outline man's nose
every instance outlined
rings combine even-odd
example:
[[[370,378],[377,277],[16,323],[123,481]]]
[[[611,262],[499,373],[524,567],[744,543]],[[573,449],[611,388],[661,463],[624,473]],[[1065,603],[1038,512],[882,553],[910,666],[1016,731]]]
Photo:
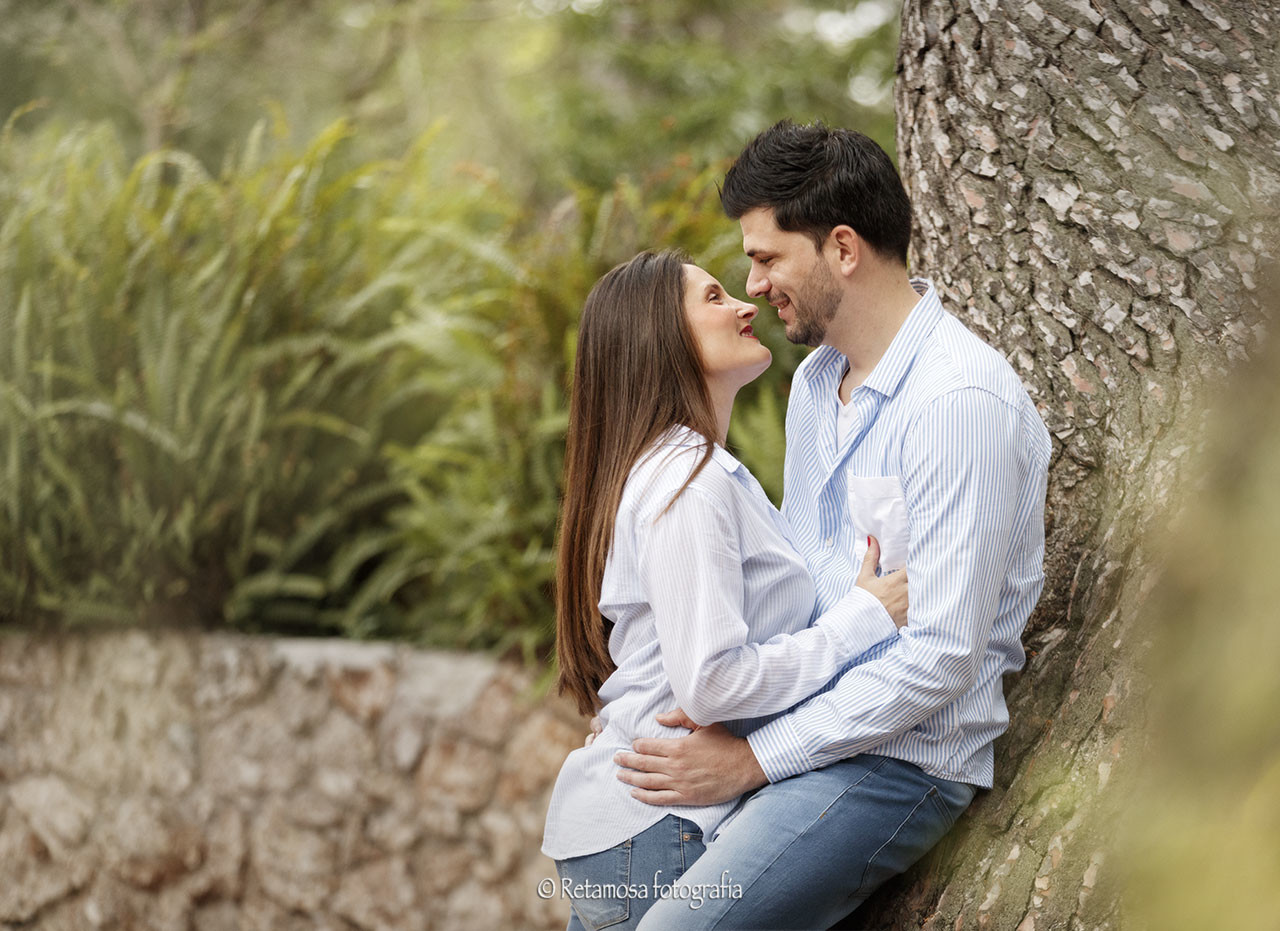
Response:
[[[769,292],[770,288],[768,279],[764,272],[753,265],[748,276],[746,289],[748,296],[755,298],[764,296]]]

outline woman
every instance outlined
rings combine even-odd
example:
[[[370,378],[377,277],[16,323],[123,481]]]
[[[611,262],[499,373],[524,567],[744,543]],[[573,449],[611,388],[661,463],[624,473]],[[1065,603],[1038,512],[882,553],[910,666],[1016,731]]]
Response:
[[[905,623],[906,573],[875,578],[873,553],[849,596],[811,624],[815,593],[803,559],[790,543],[788,527],[749,472],[723,448],[736,392],[768,368],[772,356],[753,334],[754,306],[732,298],[712,276],[674,252],[643,253],[606,274],[590,292],[581,316],[570,411],[557,581],[557,643],[560,691],[573,697],[584,714],[598,713],[601,729],[593,743],[572,752],[561,769],[548,813],[543,850],[557,861],[562,893],[574,901],[569,928],[631,928],[696,858],[732,804],[666,809],[632,799],[611,757],[640,737],[677,736],[685,731],[658,725],[654,716],[678,706],[700,726],[723,720],[739,735],[762,723],[754,718],[784,710],[823,687],[848,661]]]

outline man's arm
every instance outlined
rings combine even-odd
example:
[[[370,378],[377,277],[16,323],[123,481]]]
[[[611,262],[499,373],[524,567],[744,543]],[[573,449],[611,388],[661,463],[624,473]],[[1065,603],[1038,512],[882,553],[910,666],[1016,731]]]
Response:
[[[646,791],[680,792],[688,804],[705,804],[733,797],[728,785],[722,793],[695,791],[709,771],[721,769],[720,761],[742,767],[746,749],[770,782],[867,751],[912,728],[970,688],[988,645],[1007,562],[1020,484],[1018,411],[980,389],[963,389],[938,399],[916,419],[904,440],[901,475],[911,526],[911,601],[908,624],[893,647],[881,657],[846,671],[834,686],[730,746],[705,740],[682,747],[671,746],[691,739],[637,741],[634,753],[615,757],[639,773],[624,772],[618,777]],[[645,802],[653,799],[634,791]]]
[[[627,768],[620,770],[616,777],[633,786],[631,796],[652,805],[706,805],[729,800],[764,785],[769,781],[746,740],[735,736],[720,723],[700,728],[679,709],[656,716],[664,726],[687,727],[694,731],[688,736],[671,739],[641,739],[634,742],[634,752],[620,752],[614,755],[614,761]]]

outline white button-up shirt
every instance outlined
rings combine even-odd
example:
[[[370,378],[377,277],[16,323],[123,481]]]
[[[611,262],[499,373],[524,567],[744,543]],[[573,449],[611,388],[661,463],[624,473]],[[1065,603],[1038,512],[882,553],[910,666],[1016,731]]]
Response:
[[[804,360],[794,377],[787,415],[784,511],[815,580],[819,610],[843,597],[853,584],[871,533],[882,543],[882,568],[907,566],[910,577],[908,623],[897,637],[878,644],[822,693],[747,736],[754,753],[771,782],[869,751],[914,763],[934,776],[990,787],[993,779],[992,741],[1008,727],[1001,677],[1025,662],[1020,636],[1043,586],[1044,503],[1051,444],[1045,427],[1014,371],[1002,357],[944,311],[930,282],[912,281],[921,297],[881,360],[850,398],[852,423],[840,440],[838,387],[846,369],[846,357],[830,347],[819,347]]]
[[[618,780],[613,755],[641,737],[677,737],[688,731],[660,726],[654,716],[678,706],[701,725],[724,720],[739,735],[760,723],[759,717],[786,709],[825,685],[848,661],[886,638],[896,639],[896,629],[882,605],[865,590],[854,588],[829,601],[830,610],[812,623],[816,593],[804,561],[791,542],[791,532],[749,471],[721,446],[668,511],[663,512],[704,452],[700,436],[678,427],[632,470],[622,496],[602,585],[600,612],[613,622],[608,649],[617,669],[600,688],[602,732],[590,746],[574,750],[561,768],[548,813],[542,851],[558,860],[600,851],[627,840],[671,813],[696,822],[708,838],[733,805],[663,807],[647,805],[629,796],[631,787]]]

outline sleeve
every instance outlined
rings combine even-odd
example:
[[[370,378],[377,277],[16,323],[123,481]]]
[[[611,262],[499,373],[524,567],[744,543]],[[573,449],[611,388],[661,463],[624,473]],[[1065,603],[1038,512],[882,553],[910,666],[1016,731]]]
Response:
[[[640,575],[654,613],[664,666],[678,704],[699,725],[762,715],[786,709],[817,691],[854,657],[898,631],[883,606],[868,591],[856,589],[808,628],[761,643],[750,642],[743,604],[743,564],[739,547],[740,534],[730,504],[699,486],[690,486],[662,516],[640,522],[637,528]]]
[[[911,594],[908,621],[895,644],[883,654],[844,673],[833,687],[748,735],[751,748],[771,782],[865,752],[909,730],[966,692],[975,680],[991,636],[1012,541],[1020,480],[1017,415],[1006,403],[979,388],[965,388],[940,397],[918,416],[903,439],[901,475],[910,528],[909,565]]]

